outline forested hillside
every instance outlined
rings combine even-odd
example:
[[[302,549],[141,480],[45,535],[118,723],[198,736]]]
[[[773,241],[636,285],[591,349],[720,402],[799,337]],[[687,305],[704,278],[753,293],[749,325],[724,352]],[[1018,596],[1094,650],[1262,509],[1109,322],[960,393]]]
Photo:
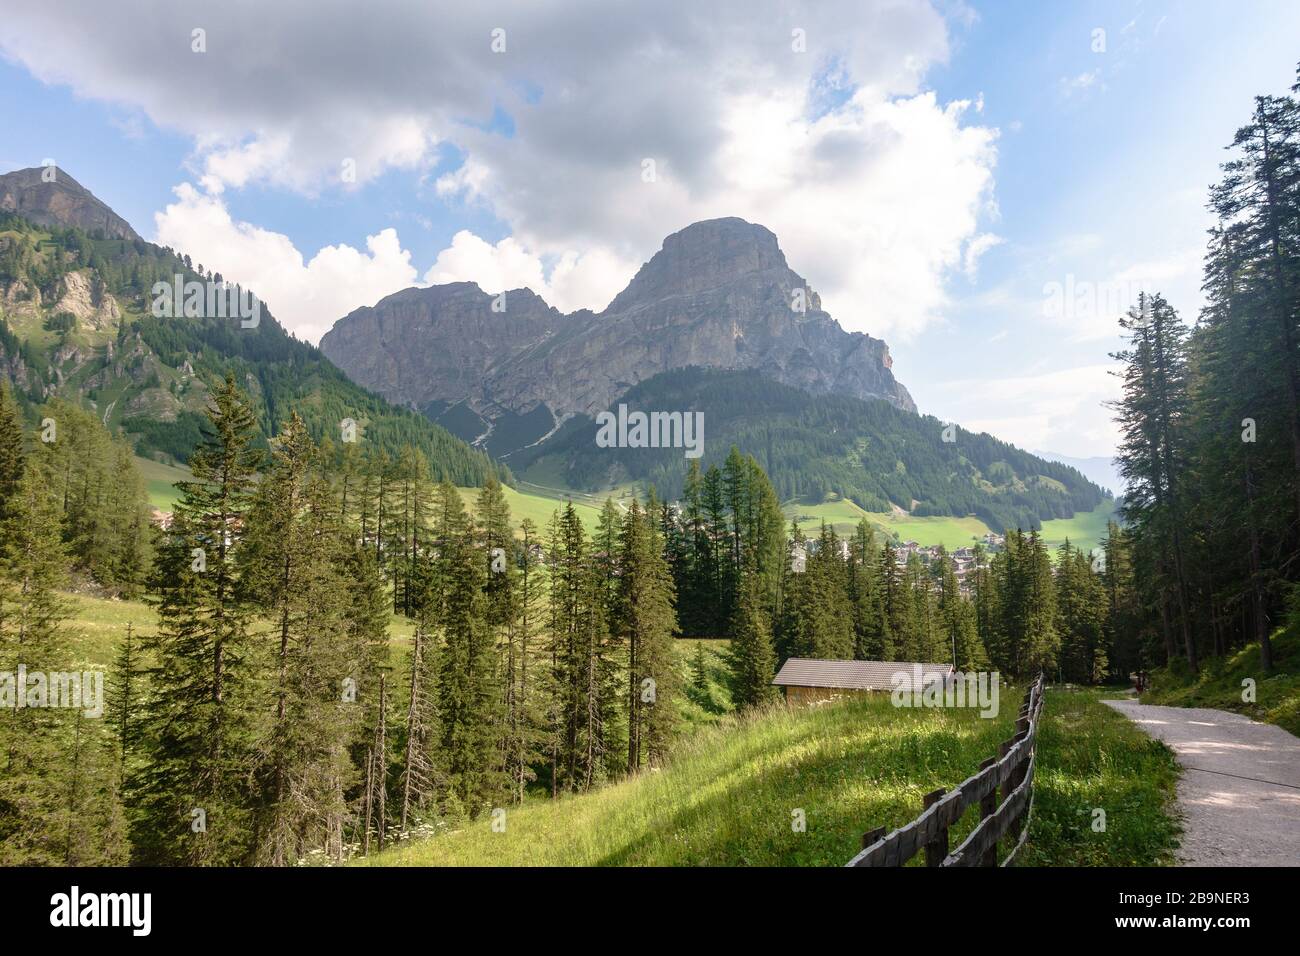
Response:
[[[341,438],[341,421],[352,418],[368,442],[394,456],[407,444],[424,452],[437,476],[465,485],[480,485],[489,473],[509,474],[422,416],[392,405],[352,383],[314,348],[288,334],[263,303],[256,324],[246,328],[240,319],[202,315],[175,317],[152,314],[155,282],[223,280],[186,257],[139,240],[97,238],[77,228],[38,227],[11,213],[0,214],[0,366],[25,410],[56,396],[90,407],[107,425],[131,435],[140,455],[162,454],[183,461],[197,443],[208,393],[229,371],[252,398],[261,448],[293,404],[316,440]]]
[[[1101,490],[1069,466],[1041,459],[984,433],[976,434],[927,416],[917,415],[880,400],[863,400],[841,395],[816,395],[776,383],[756,372],[692,368],[660,374],[632,388],[617,401],[632,410],[702,412],[705,431],[703,464],[720,464],[733,444],[757,458],[783,500],[800,497],[815,505],[833,491],[852,500],[865,510],[883,512],[897,506],[918,516],[975,514],[991,528],[1038,529],[1043,521],[1094,509],[1105,498]],[[595,441],[597,426],[591,419],[579,415],[544,444],[508,457],[516,472],[540,461],[559,470],[573,487],[600,488],[631,479],[646,481],[671,500],[682,495],[682,448],[599,448]]]

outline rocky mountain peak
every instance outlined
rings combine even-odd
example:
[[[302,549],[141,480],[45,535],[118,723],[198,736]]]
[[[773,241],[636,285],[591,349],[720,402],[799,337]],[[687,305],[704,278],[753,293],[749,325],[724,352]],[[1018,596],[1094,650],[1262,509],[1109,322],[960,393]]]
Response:
[[[102,230],[106,238],[138,240],[139,236],[126,221],[63,170],[57,167],[41,167],[23,169],[0,176],[0,210],[15,213],[39,225],[80,228],[88,232]]]
[[[630,302],[660,298],[666,295],[694,295],[755,276],[789,273],[789,268],[774,234],[764,227],[733,216],[697,222],[667,237],[660,250],[643,266],[625,289],[610,305],[608,311],[619,311]]]
[[[560,313],[527,289],[506,292],[503,309],[493,307],[495,298],[469,282],[406,290],[342,318],[321,341],[321,350],[358,383],[415,408],[461,403],[486,423],[508,416],[534,416],[541,405],[551,413],[532,422],[560,422],[574,414],[593,415],[637,383],[665,371],[684,368],[755,369],[774,380],[813,393],[882,399],[911,412],[916,408],[906,389],[894,379],[886,343],[863,334],[845,332],[809,289],[801,310],[795,306],[793,292],[808,284],[790,268],[774,234],[762,226],[732,217],[697,222],[667,237],[661,247],[603,312]]]

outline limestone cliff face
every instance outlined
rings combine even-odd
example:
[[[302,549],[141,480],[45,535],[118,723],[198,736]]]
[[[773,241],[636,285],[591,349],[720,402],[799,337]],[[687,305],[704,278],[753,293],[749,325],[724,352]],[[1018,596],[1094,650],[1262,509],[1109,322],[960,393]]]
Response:
[[[337,322],[321,341],[322,351],[352,379],[398,403],[419,407],[436,400],[457,402],[468,398],[476,408],[484,401],[484,384],[502,362],[554,336],[564,325],[567,318],[527,289],[505,292],[503,312],[492,310],[495,298],[472,283],[455,283],[421,289],[411,288],[386,297],[373,307],[359,308]]]
[[[465,402],[488,419],[502,411],[524,413],[544,403],[557,418],[602,410],[634,384],[661,372],[688,366],[759,370],[777,381],[812,392],[884,399],[905,410],[916,411],[909,393],[893,376],[886,343],[861,333],[847,333],[821,307],[818,295],[789,267],[771,231],[733,217],[697,223],[673,235],[603,312],[561,314],[526,289],[506,292],[503,311],[493,312],[494,298],[470,282],[403,291],[342,318],[321,341],[321,350],[353,379],[395,401],[419,407],[431,401]],[[794,307],[800,295],[805,308]]]
[[[102,230],[105,238],[136,240],[140,238],[128,223],[60,168],[34,167],[0,175],[0,210],[15,213],[39,225],[81,228],[88,232]]]

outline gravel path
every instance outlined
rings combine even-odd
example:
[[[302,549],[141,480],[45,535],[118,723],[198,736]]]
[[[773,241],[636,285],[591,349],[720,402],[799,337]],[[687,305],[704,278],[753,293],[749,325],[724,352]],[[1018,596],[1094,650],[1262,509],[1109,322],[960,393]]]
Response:
[[[1180,866],[1300,866],[1300,739],[1274,725],[1255,722],[1243,716],[1222,710],[1143,705],[1134,700],[1105,700],[1173,750],[1184,770],[1177,789],[1178,803],[1184,819],[1183,843],[1177,855]]]

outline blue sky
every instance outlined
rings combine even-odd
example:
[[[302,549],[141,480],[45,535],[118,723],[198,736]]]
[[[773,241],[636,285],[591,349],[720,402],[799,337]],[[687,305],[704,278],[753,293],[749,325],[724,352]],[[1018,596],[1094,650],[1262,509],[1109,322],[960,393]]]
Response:
[[[488,4],[480,16],[391,1],[361,27],[350,4],[231,4],[220,13],[108,10],[73,0],[21,10],[0,27],[0,169],[26,168],[51,158],[150,237],[179,247],[229,276],[250,281],[281,320],[312,341],[343,313],[410,284],[468,278],[490,289],[529,284],[560,308],[602,307],[670,232],[700,218],[731,213],[764,222],[843,325],[887,339],[897,373],[923,410],[1037,449],[1081,456],[1109,454],[1115,437],[1100,403],[1115,394],[1106,354],[1116,348],[1114,310],[1078,305],[1048,313],[1048,288],[1090,289],[1113,304],[1158,287],[1191,318],[1197,308],[1205,193],[1254,94],[1287,90],[1300,57],[1300,4],[1182,2],[851,4],[770,4],[764,16],[743,4],[710,20],[657,4],[655,13],[577,2],[546,19],[524,5]],[[506,24],[511,46],[494,57],[486,38],[495,23]],[[660,175],[652,192],[641,181],[642,157],[655,157]],[[791,53],[791,30],[805,30],[808,50]],[[193,27],[206,29],[203,55],[192,50]],[[354,160],[358,181],[341,182],[339,167]]]

